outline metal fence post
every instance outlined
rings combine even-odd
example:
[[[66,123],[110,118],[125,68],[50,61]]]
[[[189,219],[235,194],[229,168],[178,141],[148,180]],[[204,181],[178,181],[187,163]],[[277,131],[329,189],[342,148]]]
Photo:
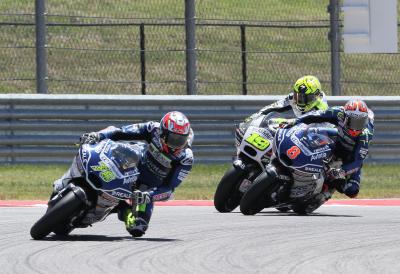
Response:
[[[195,0],[185,0],[185,20],[186,42],[186,73],[187,95],[197,95],[196,82],[197,82],[196,77],[197,72],[196,69],[196,52],[195,29]]]
[[[47,77],[47,68],[46,45],[46,0],[35,0],[35,19],[36,41],[36,73],[37,93],[47,93],[47,85],[46,81]]]
[[[340,23],[339,19],[340,5],[340,0],[330,0],[330,3],[328,7],[328,11],[330,14],[330,28],[329,39],[331,43],[331,83],[332,95],[338,96],[341,95],[341,90],[340,81],[341,77],[340,58],[340,44],[341,40],[340,33]]]
[[[140,24],[140,53],[141,73],[141,91],[142,95],[145,95],[146,93],[146,76],[145,57],[145,38],[144,23]]]
[[[245,25],[240,25],[241,35],[241,43],[242,63],[242,93],[243,95],[247,95],[247,59],[246,42],[246,38]]]

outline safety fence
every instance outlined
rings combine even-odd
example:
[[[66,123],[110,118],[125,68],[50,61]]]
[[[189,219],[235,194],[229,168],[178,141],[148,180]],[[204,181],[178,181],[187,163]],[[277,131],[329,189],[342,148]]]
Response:
[[[158,121],[164,113],[173,110],[183,111],[189,118],[195,133],[193,148],[196,162],[209,163],[229,163],[235,153],[234,140],[234,131],[235,125],[251,114],[257,111],[262,107],[282,97],[276,96],[161,96],[130,96],[126,95],[114,96],[84,95],[32,95],[12,94],[8,95],[0,95],[0,162],[5,163],[69,163],[77,150],[75,144],[82,133],[100,130],[110,125],[119,126],[127,124],[151,120]],[[367,161],[372,162],[400,162],[400,139],[397,134],[400,130],[400,95],[390,97],[368,97],[364,98],[368,105],[375,113],[375,134]],[[329,105],[343,105],[350,97],[328,97]]]
[[[400,54],[344,54],[339,38],[334,47],[331,43],[333,35],[339,36],[340,27],[332,28],[333,23],[342,23],[338,10],[342,0],[270,0],[266,1],[252,0],[190,0],[107,1],[97,1],[95,6],[88,1],[44,0],[5,0],[0,3],[0,86],[0,93],[22,93],[83,94],[143,94],[156,95],[196,93],[200,95],[232,94],[271,95],[284,94],[291,90],[294,80],[305,74],[314,74],[320,79],[327,94],[336,95],[334,85],[344,95],[398,95],[400,88],[399,78]],[[194,36],[195,48],[188,48],[188,33]],[[188,2],[192,2],[192,15],[185,13]],[[192,76],[192,91],[188,91],[188,75]],[[194,22],[192,30],[187,28],[186,22]],[[331,17],[333,9],[337,14]]]

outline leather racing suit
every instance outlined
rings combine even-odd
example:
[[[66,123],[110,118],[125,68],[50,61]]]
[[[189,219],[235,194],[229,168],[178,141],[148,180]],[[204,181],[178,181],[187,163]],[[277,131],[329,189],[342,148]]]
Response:
[[[148,223],[151,217],[153,209],[153,201],[159,201],[168,200],[171,196],[175,188],[178,187],[187,176],[192,168],[193,160],[193,154],[190,147],[193,136],[193,133],[189,138],[188,147],[174,152],[166,153],[162,151],[162,146],[160,138],[160,123],[151,121],[150,122],[127,125],[120,128],[111,126],[103,130],[99,131],[100,139],[108,138],[115,141],[121,140],[128,141],[146,141],[149,147],[145,152],[138,166],[140,173],[138,180],[139,189],[143,191],[148,191],[151,197],[150,202],[144,207],[139,207],[138,217],[142,218]],[[120,209],[124,210],[128,205],[121,204]],[[123,218],[119,213],[119,219]]]
[[[262,115],[266,115],[271,112],[285,113],[292,111],[294,115],[290,115],[293,116],[298,117],[306,113],[299,110],[294,100],[293,93],[291,93],[284,98],[277,101],[276,102],[266,106],[260,110],[256,113],[252,114],[250,117],[246,118],[245,122],[252,120]],[[312,110],[327,110],[328,106],[325,93],[321,91],[321,95],[316,105]]]
[[[339,192],[343,193],[352,198],[358,195],[361,181],[361,171],[363,163],[368,153],[368,149],[373,137],[374,129],[374,113],[368,108],[368,122],[365,128],[359,136],[355,137],[350,136],[346,131],[344,122],[345,117],[344,107],[332,107],[324,111],[319,111],[306,114],[296,119],[295,124],[302,123],[306,124],[328,122],[335,125],[337,127],[339,136],[337,145],[335,149],[334,154],[337,158],[341,159],[343,163],[342,166],[346,176],[345,182],[337,188]]]

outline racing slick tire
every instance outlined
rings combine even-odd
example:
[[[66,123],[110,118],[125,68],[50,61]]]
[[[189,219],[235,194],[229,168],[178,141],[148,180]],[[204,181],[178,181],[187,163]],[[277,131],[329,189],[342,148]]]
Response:
[[[31,228],[30,233],[33,239],[38,240],[43,238],[48,235],[51,231],[55,230],[58,232],[62,232],[56,230],[60,229],[57,226],[65,223],[71,218],[83,209],[84,209],[85,205],[83,201],[73,192],[75,191],[70,191],[63,197],[40,218]],[[65,233],[59,233],[64,234]]]
[[[218,185],[214,197],[214,205],[217,210],[222,213],[230,212],[234,210],[240,203],[241,197],[242,199],[242,194],[239,190],[239,186],[246,177],[246,172],[238,169],[232,166],[229,170],[227,170]]]
[[[269,194],[275,187],[275,183],[276,181],[274,176],[272,176],[266,172],[259,175],[251,186],[245,193],[242,198],[240,202],[240,211],[245,215],[253,215],[258,213],[266,207],[270,206],[274,203],[268,199]]]

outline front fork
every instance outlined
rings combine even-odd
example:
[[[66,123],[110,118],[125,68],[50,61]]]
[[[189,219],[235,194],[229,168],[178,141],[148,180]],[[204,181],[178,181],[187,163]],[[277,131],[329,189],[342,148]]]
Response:
[[[131,199],[131,205],[132,203],[131,207],[132,213],[135,219],[136,220],[138,216],[138,209],[137,196],[135,195],[133,195]]]
[[[244,193],[249,189],[252,184],[254,180],[262,171],[257,163],[247,163],[238,157],[233,161],[233,165],[236,170],[241,173],[246,174],[246,176],[238,186],[238,188],[239,192]]]
[[[87,197],[87,196],[84,190],[80,187],[76,186],[72,183],[71,183],[57,193],[53,192],[48,203],[48,207],[50,208],[52,207],[59,201],[68,193],[72,191],[78,198],[80,200],[87,206],[91,206],[91,203]]]

